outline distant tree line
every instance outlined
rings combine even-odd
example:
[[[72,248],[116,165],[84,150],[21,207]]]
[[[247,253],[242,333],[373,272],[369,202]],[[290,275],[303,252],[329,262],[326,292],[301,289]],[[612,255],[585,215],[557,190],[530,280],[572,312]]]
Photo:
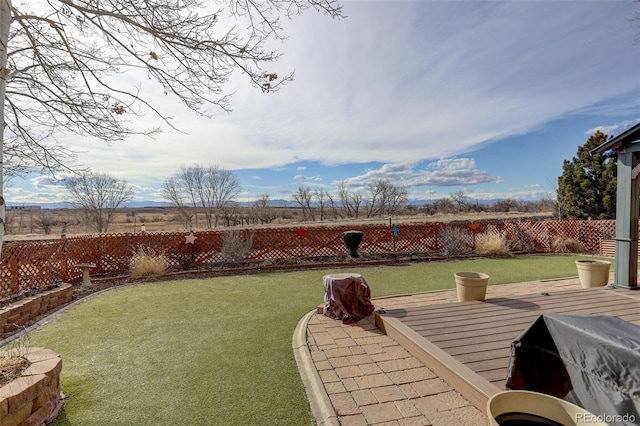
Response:
[[[340,181],[333,192],[323,188],[300,187],[290,195],[290,205],[274,207],[269,194],[262,194],[250,205],[242,207],[238,201],[241,188],[239,181],[233,172],[216,165],[198,165],[182,166],[179,172],[163,182],[162,194],[175,210],[175,219],[187,228],[212,228],[226,226],[280,223],[369,219],[379,217],[468,213],[473,212],[500,212],[543,213],[554,212],[557,219],[576,218],[610,219],[615,217],[615,206],[617,175],[615,151],[591,156],[590,151],[608,140],[607,135],[598,131],[579,147],[574,159],[564,161],[562,175],[558,178],[557,199],[546,198],[535,201],[521,201],[511,198],[501,199],[490,204],[471,199],[464,191],[460,190],[421,206],[410,203],[407,187],[394,183],[387,179],[379,179],[357,188],[350,187],[347,181]],[[67,192],[67,203],[82,212],[83,222],[99,232],[107,232],[116,210],[134,198],[134,188],[125,181],[109,174],[84,171],[64,182]],[[44,210],[32,223],[46,234],[50,233],[54,224]]]
[[[162,193],[165,199],[170,202],[175,212],[175,219],[187,229],[194,228],[212,229],[221,226],[250,225],[279,223],[352,220],[397,216],[453,214],[472,212],[513,212],[538,213],[554,211],[554,201],[549,199],[534,201],[520,201],[513,199],[503,199],[491,204],[470,200],[464,191],[453,192],[446,196],[421,206],[410,203],[407,187],[396,184],[386,179],[375,180],[361,188],[351,188],[346,181],[340,181],[333,193],[324,188],[299,187],[290,197],[289,204],[274,206],[268,193],[263,194],[247,206],[242,206],[237,200],[242,188],[234,173],[216,165],[196,165],[182,166],[178,173],[163,182]],[[106,173],[84,172],[65,181],[68,204],[82,213],[82,221],[98,232],[107,232],[117,210],[133,199],[135,189],[125,181]],[[37,223],[43,232],[50,233],[53,224],[44,212],[39,216]]]

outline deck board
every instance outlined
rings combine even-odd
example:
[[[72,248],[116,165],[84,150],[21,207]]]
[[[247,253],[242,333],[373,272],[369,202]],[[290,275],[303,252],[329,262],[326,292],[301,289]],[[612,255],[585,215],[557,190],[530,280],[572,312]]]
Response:
[[[504,389],[510,352],[510,343],[540,315],[550,313],[557,313],[613,315],[630,322],[640,325],[640,293],[599,288],[595,289],[576,289],[556,291],[550,294],[536,294],[494,298],[481,302],[450,302],[391,309],[376,317],[376,324],[388,334],[392,335],[412,353],[448,381],[465,397],[481,409],[485,406],[487,399],[494,393]]]

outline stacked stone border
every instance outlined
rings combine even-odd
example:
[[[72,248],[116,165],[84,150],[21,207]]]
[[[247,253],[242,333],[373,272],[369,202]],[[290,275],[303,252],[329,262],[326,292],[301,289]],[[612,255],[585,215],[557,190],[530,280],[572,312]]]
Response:
[[[27,296],[21,295],[20,299],[10,302],[10,304],[0,310],[0,334],[11,333],[38,317],[73,301],[74,297],[74,293],[72,285],[68,284],[63,284],[33,296]],[[0,425],[4,425],[1,421]]]
[[[11,382],[0,387],[0,425],[7,426],[28,425],[39,426],[51,424],[63,407],[64,399],[60,385],[60,377],[62,366],[62,361],[59,355],[49,349],[39,348],[31,348],[26,357],[31,364],[20,376]]]

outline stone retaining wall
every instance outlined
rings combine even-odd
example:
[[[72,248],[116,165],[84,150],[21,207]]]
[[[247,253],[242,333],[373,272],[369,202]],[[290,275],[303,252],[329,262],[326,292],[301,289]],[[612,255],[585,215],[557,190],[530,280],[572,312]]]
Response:
[[[63,396],[60,385],[60,375],[62,367],[62,360],[56,353],[48,349],[40,348],[30,348],[29,353],[26,358],[32,363],[20,376],[11,382],[0,387],[0,425],[7,426],[16,426],[21,425],[40,426],[47,425],[53,422],[63,406]]]
[[[7,333],[15,331],[17,327],[24,325],[33,319],[73,300],[73,287],[69,284],[64,284],[60,287],[57,287],[35,295],[13,302],[7,307],[0,309],[0,333]]]

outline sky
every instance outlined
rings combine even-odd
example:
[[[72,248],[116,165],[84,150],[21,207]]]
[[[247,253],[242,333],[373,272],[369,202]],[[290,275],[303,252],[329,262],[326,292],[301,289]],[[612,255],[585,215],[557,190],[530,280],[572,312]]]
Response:
[[[632,19],[640,10],[640,3],[631,1],[357,1],[342,1],[345,19],[333,19],[311,10],[282,23],[288,39],[274,46],[284,56],[269,68],[280,75],[295,72],[294,80],[275,93],[265,94],[251,86],[244,76],[229,83],[232,113],[212,109],[212,118],[200,117],[159,92],[148,80],[139,82],[143,94],[171,116],[177,131],[164,125],[163,132],[151,138],[139,135],[113,144],[67,134],[61,140],[79,153],[78,161],[97,172],[107,172],[135,186],[135,201],[163,201],[161,185],[184,165],[214,165],[233,171],[243,187],[237,201],[250,201],[268,193],[272,200],[287,199],[302,186],[334,192],[340,180],[353,190],[365,187],[368,182],[382,178],[407,187],[411,200],[435,200],[461,190],[472,200],[553,198],[564,160],[574,157],[578,149],[597,129],[614,136],[640,121],[640,22]],[[34,205],[65,200],[64,188],[45,176],[31,175],[9,181],[4,195],[10,205]],[[142,127],[163,126],[162,120],[150,113],[137,119]]]

